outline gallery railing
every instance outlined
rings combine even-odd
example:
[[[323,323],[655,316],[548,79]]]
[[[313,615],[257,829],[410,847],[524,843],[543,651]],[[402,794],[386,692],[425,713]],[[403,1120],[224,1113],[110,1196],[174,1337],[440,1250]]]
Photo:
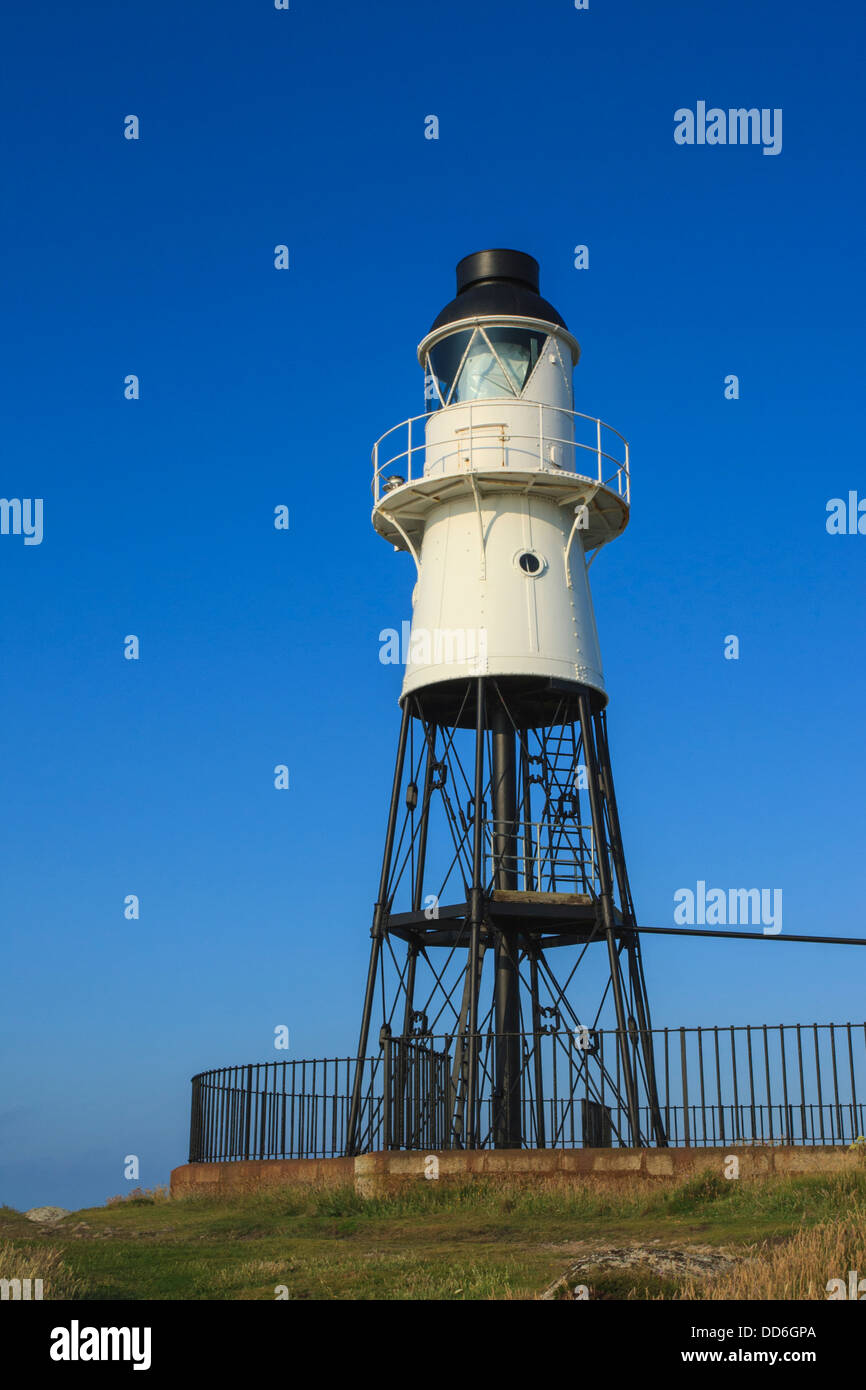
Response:
[[[644,1059],[651,1056],[662,1136],[670,1146],[703,1147],[748,1144],[848,1145],[866,1133],[866,1024],[775,1025],[654,1029],[650,1051],[632,1029],[623,1041],[615,1030],[565,1029],[555,1017],[548,1028],[512,1036],[520,1052],[513,1088],[523,1148],[619,1147],[633,1144],[620,1074],[624,1040],[638,1077],[641,1145],[659,1142]],[[509,1040],[481,1033],[472,1048],[466,1035],[391,1037],[383,1030],[379,1055],[363,1061],[360,1116],[351,1146],[354,1151],[494,1147],[503,1097],[497,1086],[497,1053]],[[211,1162],[250,1159],[330,1157],[347,1153],[355,1059],[273,1062],[207,1071],[193,1078],[190,1162]],[[474,1118],[468,1114],[468,1098],[475,1091]],[[475,1066],[475,1087],[469,1085],[470,1067]]]
[[[372,452],[374,501],[377,505],[391,489],[424,477],[432,453],[437,473],[470,472],[511,467],[557,468],[592,480],[630,502],[630,457],[628,441],[613,427],[598,418],[564,408],[538,403],[505,401],[511,425],[490,428],[490,400],[474,404],[470,402],[447,407],[439,412],[412,417],[391,428],[377,440]],[[451,444],[427,446],[427,427],[431,420],[440,421],[451,411],[469,419]],[[514,421],[523,420],[525,429],[517,429]]]

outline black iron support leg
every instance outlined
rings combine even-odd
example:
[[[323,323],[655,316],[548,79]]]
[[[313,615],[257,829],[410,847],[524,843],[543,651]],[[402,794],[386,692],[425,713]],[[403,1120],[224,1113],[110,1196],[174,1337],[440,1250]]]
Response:
[[[388,890],[406,747],[411,717],[410,702],[408,698],[404,704],[393,783],[378,897],[375,905],[371,934],[372,938],[371,951],[347,1132],[347,1155],[356,1154],[358,1145],[358,1126],[365,1061],[374,994],[379,965],[383,931],[383,920],[388,910]]]
[[[467,1148],[476,1148],[479,1142],[477,1084],[478,1080],[478,1013],[480,938],[481,926],[484,913],[483,858],[484,742],[486,685],[484,677],[478,677],[476,685],[476,715],[473,817],[473,862],[469,904],[470,926],[469,962],[470,996],[468,1022],[468,1057],[467,1100],[464,1141]]]
[[[494,1140],[496,1147],[517,1148],[521,1147],[520,1046],[519,980],[515,933],[499,929],[496,935],[495,973],[496,1075],[496,1109],[494,1115]],[[514,890],[517,886],[518,841],[516,820],[517,795],[515,745],[515,731],[507,709],[498,693],[489,718],[492,736],[492,777],[494,881],[498,890]]]
[[[596,850],[599,881],[599,897],[602,914],[602,922],[607,940],[611,981],[617,1021],[618,1039],[626,1096],[631,1143],[633,1147],[641,1147],[638,1102],[630,1053],[619,957],[616,944],[610,867],[607,838],[589,696],[583,689],[578,700],[588,787]]]

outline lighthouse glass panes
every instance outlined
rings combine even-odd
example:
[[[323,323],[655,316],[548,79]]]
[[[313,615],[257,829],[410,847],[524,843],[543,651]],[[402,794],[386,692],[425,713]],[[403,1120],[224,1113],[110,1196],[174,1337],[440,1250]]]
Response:
[[[484,329],[458,331],[443,339],[430,350],[427,365],[428,378],[434,388],[427,392],[428,411],[443,405],[521,394],[541,354],[547,335],[536,331],[505,326],[491,326]]]
[[[542,351],[547,335],[536,332],[508,327],[490,327],[485,330],[485,335],[496,353],[516,391],[522,391]]]
[[[445,338],[432,349],[428,356],[426,367],[427,378],[432,382],[433,390],[428,393],[428,411],[437,409],[448,402],[452,387],[464,358],[468,346],[474,335],[472,329],[460,332],[456,332]]]

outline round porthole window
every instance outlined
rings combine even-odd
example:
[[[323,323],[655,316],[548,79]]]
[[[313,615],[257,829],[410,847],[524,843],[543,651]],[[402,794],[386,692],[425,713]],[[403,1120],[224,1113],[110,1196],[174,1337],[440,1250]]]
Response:
[[[525,575],[529,577],[538,577],[543,571],[545,567],[545,561],[538,553],[532,550],[522,550],[516,555],[515,562],[518,569]]]

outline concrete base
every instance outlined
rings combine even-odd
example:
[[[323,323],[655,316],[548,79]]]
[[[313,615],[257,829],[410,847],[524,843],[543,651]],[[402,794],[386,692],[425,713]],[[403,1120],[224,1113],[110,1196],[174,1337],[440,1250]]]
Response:
[[[588,1180],[612,1186],[636,1180],[673,1183],[709,1170],[724,1175],[731,1156],[739,1159],[739,1178],[744,1179],[863,1171],[862,1158],[843,1147],[768,1146],[715,1148],[641,1149],[509,1150],[441,1151],[436,1153],[387,1151],[350,1158],[279,1160],[242,1160],[233,1162],[185,1164],[171,1173],[171,1197],[202,1196],[225,1197],[295,1186],[352,1187],[364,1197],[391,1194],[435,1175],[439,1180],[453,1185],[479,1179],[499,1185],[567,1188]]]

